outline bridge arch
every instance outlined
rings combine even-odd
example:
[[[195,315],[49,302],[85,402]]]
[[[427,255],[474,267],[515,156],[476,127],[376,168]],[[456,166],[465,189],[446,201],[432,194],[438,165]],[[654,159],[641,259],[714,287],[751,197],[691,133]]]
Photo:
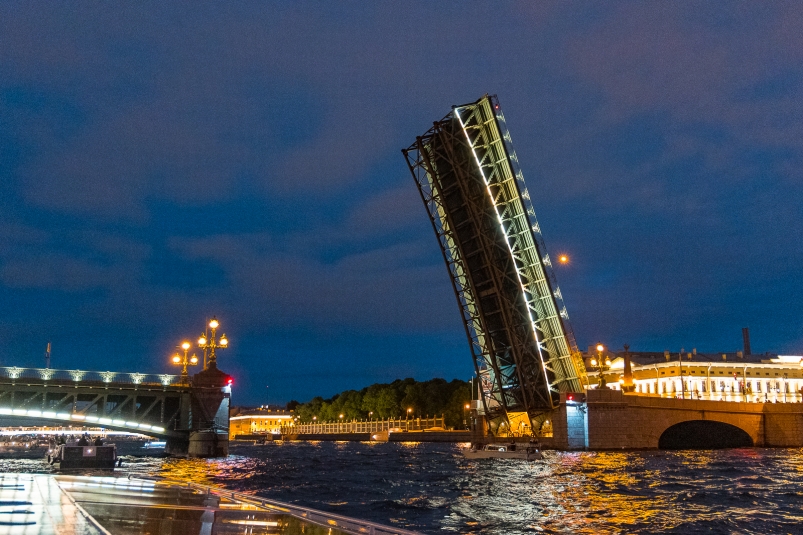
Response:
[[[670,426],[660,435],[657,446],[661,449],[714,449],[748,447],[752,447],[754,442],[749,433],[737,426],[729,423],[713,420],[700,420],[683,421]]]
[[[93,427],[101,427],[118,431],[125,431],[163,438],[175,435],[171,431],[159,426],[137,421],[89,416],[77,413],[57,412],[20,409],[11,409],[0,407],[0,417],[11,417],[17,420],[24,420],[29,419],[33,422],[46,425],[69,425]]]

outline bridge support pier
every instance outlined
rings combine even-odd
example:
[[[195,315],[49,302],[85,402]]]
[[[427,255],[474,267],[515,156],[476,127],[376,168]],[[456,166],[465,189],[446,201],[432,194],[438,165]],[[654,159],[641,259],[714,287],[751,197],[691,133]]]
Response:
[[[229,411],[231,391],[231,378],[211,363],[209,367],[193,376],[191,394],[182,398],[180,416],[181,428],[176,430],[181,432],[182,436],[168,438],[165,450],[169,455],[202,458],[226,457],[228,453],[229,438],[228,434],[229,424]]]
[[[203,430],[203,431],[190,432],[188,444],[188,456],[196,458],[205,458],[226,457],[228,454],[229,436],[227,431],[219,430]]]

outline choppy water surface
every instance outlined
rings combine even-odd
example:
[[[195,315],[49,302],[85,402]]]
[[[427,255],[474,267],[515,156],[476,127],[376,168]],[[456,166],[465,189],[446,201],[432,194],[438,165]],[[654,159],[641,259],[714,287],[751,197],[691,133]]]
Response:
[[[302,443],[233,446],[227,460],[194,460],[128,456],[122,472],[191,479],[258,495],[429,533],[444,532],[483,534],[566,533],[648,533],[803,534],[803,449],[753,449],[665,452],[546,452],[546,461],[530,463],[511,460],[464,460],[456,445],[434,444]],[[0,467],[3,471],[50,471],[40,460],[2,459]]]

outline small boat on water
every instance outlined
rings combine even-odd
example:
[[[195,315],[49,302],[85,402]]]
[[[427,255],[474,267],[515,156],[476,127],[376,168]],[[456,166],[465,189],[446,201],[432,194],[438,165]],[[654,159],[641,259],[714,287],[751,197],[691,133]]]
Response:
[[[118,460],[115,445],[93,445],[62,444],[51,446],[48,450],[46,457],[47,462],[60,470],[89,469],[113,470]]]
[[[531,444],[501,443],[490,443],[488,444],[473,444],[470,448],[462,450],[465,457],[469,459],[518,459],[530,461],[539,460],[544,458],[538,446]]]

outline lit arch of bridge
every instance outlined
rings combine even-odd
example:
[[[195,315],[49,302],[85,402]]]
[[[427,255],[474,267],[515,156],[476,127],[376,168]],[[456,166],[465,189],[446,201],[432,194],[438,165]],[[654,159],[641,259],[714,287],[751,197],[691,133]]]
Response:
[[[117,419],[83,415],[78,413],[73,413],[46,411],[27,409],[13,409],[6,407],[0,407],[0,417],[7,416],[18,418],[30,418],[52,422],[76,424],[91,427],[101,427],[118,430],[138,433],[151,436],[166,436],[174,434],[162,427],[139,422]]]

